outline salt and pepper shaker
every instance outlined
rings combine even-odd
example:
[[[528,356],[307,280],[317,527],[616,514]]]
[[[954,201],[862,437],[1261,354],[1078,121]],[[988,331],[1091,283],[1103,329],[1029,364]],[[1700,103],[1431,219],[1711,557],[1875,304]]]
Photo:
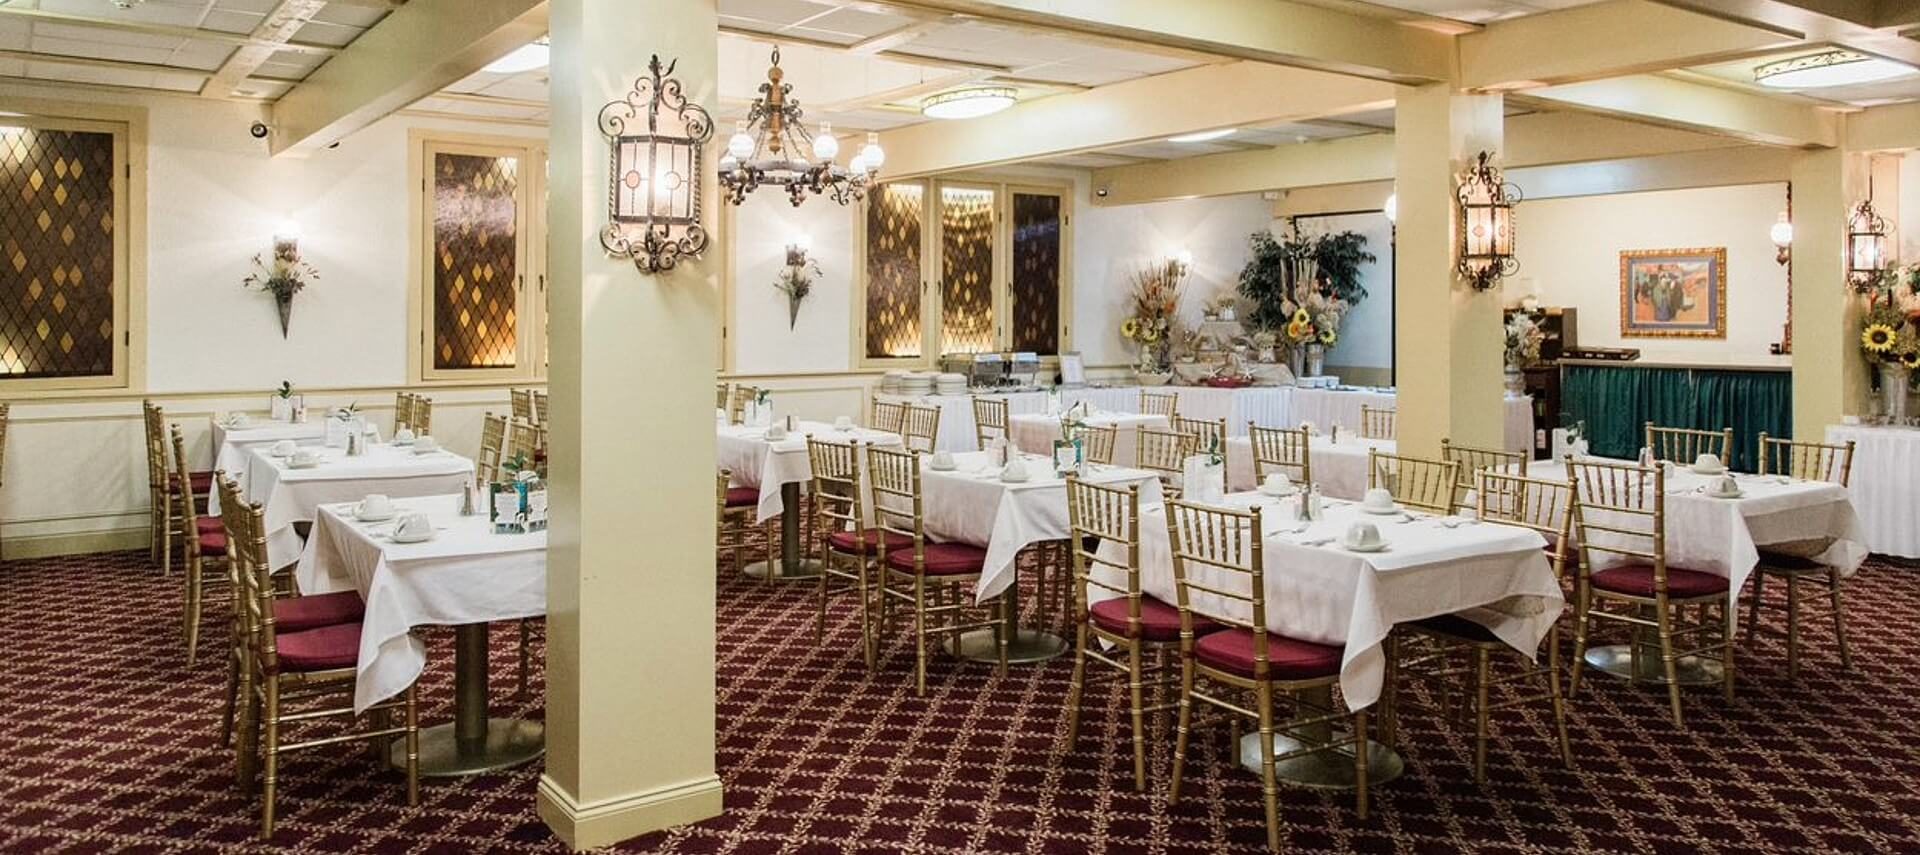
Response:
[[[476,487],[474,481],[470,479],[464,483],[461,497],[460,516],[472,516],[476,511],[475,491]]]

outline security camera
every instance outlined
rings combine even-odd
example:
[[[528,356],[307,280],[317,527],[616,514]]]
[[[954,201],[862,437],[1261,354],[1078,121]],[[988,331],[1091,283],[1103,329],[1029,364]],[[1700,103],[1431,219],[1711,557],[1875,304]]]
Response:
[[[255,121],[250,125],[249,132],[252,137],[256,139],[263,139],[267,138],[270,132],[270,128],[266,123],[259,121]]]

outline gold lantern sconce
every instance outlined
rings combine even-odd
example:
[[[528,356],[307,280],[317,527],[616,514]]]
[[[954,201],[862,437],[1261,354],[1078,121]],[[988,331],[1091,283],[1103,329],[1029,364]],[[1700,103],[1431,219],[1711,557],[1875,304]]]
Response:
[[[1460,217],[1460,240],[1457,267],[1459,274],[1478,290],[1488,290],[1501,278],[1516,272],[1518,264],[1514,252],[1514,205],[1521,200],[1522,194],[1518,187],[1505,181],[1502,171],[1491,164],[1492,152],[1482,151],[1477,155],[1475,163],[1461,175],[1457,192]]]
[[[671,77],[677,62],[664,65],[657,54],[648,61],[649,76],[639,77],[627,95],[602,107],[598,123],[610,146],[609,222],[600,235],[603,247],[613,256],[631,259],[638,270],[649,273],[671,271],[684,256],[698,258],[708,245],[709,238],[702,221],[703,148],[714,132],[710,114],[698,104],[689,103],[678,80]]]
[[[1867,198],[1857,205],[1848,220],[1847,254],[1848,260],[1847,281],[1855,289],[1862,292],[1871,290],[1879,283],[1886,269],[1886,247],[1887,229],[1885,221],[1874,211],[1872,180],[1869,175]]]

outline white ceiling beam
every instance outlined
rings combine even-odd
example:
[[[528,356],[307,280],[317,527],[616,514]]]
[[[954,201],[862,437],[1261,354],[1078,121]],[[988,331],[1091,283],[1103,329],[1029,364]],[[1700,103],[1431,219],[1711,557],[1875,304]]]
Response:
[[[543,0],[412,0],[361,35],[341,53],[279,99],[273,109],[271,148],[274,153],[325,146],[472,74],[497,59],[547,32],[547,7]]]
[[[1017,70],[1013,66],[929,56],[905,51],[886,49],[874,53],[881,58],[907,64],[937,68],[983,71],[995,74],[1009,74]],[[724,35],[746,39],[770,46],[794,44],[835,51],[850,51],[849,45],[817,38],[752,30],[723,24],[718,29]]]
[[[1912,149],[1920,148],[1920,102],[1875,107],[1847,116],[1845,130],[1846,148],[1851,151],[1867,152]]]
[[[1114,205],[1392,179],[1396,171],[1393,134],[1387,132],[1275,147],[1258,151],[1224,153],[1097,170],[1093,174],[1094,186],[1108,190],[1095,204]],[[1538,113],[1508,117],[1504,130],[1505,150],[1498,153],[1501,166],[1511,169],[1641,157],[1691,151],[1709,151],[1742,146],[1740,142],[1722,137],[1662,128],[1582,113]]]
[[[1121,82],[1079,93],[1032,100],[986,117],[954,121],[930,121],[881,132],[880,140],[888,154],[885,176],[895,178],[941,173],[1111,148],[1202,130],[1300,120],[1382,107],[1391,103],[1395,87],[1377,81],[1255,62],[1203,66]]]
[[[203,41],[244,47],[267,45],[268,41],[251,35],[199,28],[159,24],[116,18],[108,18],[0,5],[0,19],[16,19],[34,22]],[[271,42],[275,49],[330,57],[340,52],[338,47],[295,41]]]
[[[1819,44],[1830,44],[1920,67],[1920,41],[1901,37],[1900,27],[1913,24],[1914,3],[1875,3],[1870,0],[1801,0],[1797,3],[1778,0],[1658,0],[1664,4],[1692,10],[1752,26],[1768,28],[1803,41]],[[1854,19],[1872,20],[1874,24],[1862,23]]]
[[[927,33],[948,23],[948,19],[940,18],[927,18],[857,41],[845,48],[851,53],[870,55],[895,48],[908,43]]]
[[[1454,71],[1454,53],[1451,35],[1382,18],[1359,15],[1292,0],[932,0],[898,0],[892,5],[970,16],[998,22],[1122,42],[1303,67],[1398,83],[1422,83],[1448,80]]]
[[[254,73],[291,39],[294,34],[325,7],[327,0],[282,0],[261,21],[251,33],[260,43],[243,46],[235,50],[203,85],[200,94],[221,97],[233,94],[241,83]]]
[[[1761,56],[1799,45],[1799,41],[1784,34],[1646,0],[1614,0],[1501,21],[1458,38],[1462,87],[1479,90],[1504,90],[1682,68]]]
[[[1533,89],[1510,96],[1521,103],[1538,103],[1631,119],[1657,125],[1733,137],[1751,142],[1796,147],[1832,147],[1840,145],[1839,115],[1836,111],[1799,102],[1717,85],[1689,81],[1661,75],[1638,75]]]
[[[167,74],[199,79],[210,78],[212,71],[145,62],[0,49],[0,60],[12,60],[70,67],[93,68],[154,74]],[[47,81],[54,84],[62,81]]]

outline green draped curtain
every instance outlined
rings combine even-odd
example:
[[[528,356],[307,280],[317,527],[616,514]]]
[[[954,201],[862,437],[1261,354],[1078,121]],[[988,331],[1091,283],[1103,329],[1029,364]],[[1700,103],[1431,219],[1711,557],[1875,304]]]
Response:
[[[1782,371],[1640,367],[1569,364],[1562,366],[1562,424],[1584,422],[1593,454],[1632,460],[1644,443],[1644,425],[1650,421],[1662,426],[1711,430],[1734,429],[1734,448],[1729,465],[1740,471],[1753,471],[1757,463],[1757,435],[1762,432],[1781,439],[1792,436],[1791,373]]]

